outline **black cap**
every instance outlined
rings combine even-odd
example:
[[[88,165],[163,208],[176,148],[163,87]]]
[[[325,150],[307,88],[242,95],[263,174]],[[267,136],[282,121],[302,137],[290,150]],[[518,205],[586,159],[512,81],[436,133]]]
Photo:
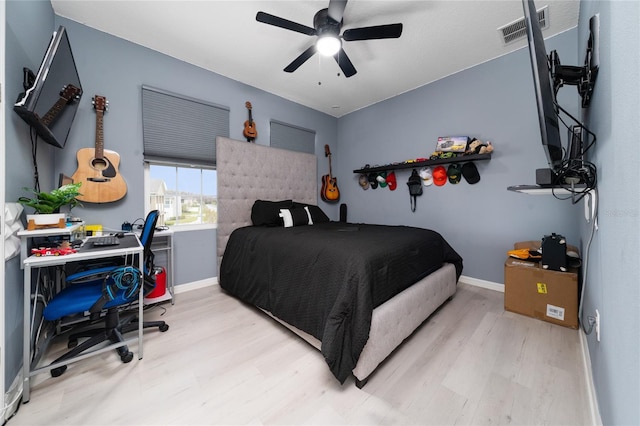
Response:
[[[448,168],[447,173],[448,179],[450,183],[455,184],[459,183],[462,177],[461,174],[461,168],[459,164],[450,164]]]
[[[462,174],[467,182],[470,184],[475,184],[480,181],[480,176],[477,168],[473,162],[467,162],[462,167]]]

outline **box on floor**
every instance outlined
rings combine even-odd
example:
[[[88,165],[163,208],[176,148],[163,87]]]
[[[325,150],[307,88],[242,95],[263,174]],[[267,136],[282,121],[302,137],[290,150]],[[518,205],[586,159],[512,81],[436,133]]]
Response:
[[[528,316],[549,322],[576,329],[578,328],[578,308],[579,290],[578,269],[570,268],[565,272],[543,269],[539,261],[531,261],[508,257],[505,263],[505,287],[504,304],[505,310]],[[539,240],[514,243],[514,249],[524,249],[537,250],[541,244]],[[567,245],[567,249],[579,253],[576,247]]]

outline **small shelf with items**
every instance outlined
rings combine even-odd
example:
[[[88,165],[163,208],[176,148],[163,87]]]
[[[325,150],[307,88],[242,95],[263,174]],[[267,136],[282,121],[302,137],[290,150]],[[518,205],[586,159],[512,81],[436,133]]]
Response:
[[[492,153],[486,153],[482,154],[467,154],[459,155],[448,158],[426,159],[427,160],[418,161],[410,160],[399,163],[395,163],[371,167],[367,167],[359,169],[353,170],[353,173],[371,173],[404,169],[418,168],[425,166],[432,166],[453,163],[458,163],[474,161],[482,161],[491,159]]]

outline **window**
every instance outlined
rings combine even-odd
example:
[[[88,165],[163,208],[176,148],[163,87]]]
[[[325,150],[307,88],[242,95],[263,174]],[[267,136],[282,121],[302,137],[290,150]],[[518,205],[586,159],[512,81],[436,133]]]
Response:
[[[160,212],[158,226],[176,226],[212,224],[217,224],[217,177],[216,170],[196,167],[187,167],[176,165],[170,165],[146,163],[148,179],[148,211],[156,209]]]
[[[270,123],[270,146],[289,150],[313,154],[315,153],[315,131],[306,129],[296,126],[272,120]]]
[[[217,183],[215,149],[215,136],[229,137],[229,108],[159,89],[142,86],[143,140],[144,146],[146,211],[157,209],[160,213],[158,224],[164,226],[213,225],[217,223]]]

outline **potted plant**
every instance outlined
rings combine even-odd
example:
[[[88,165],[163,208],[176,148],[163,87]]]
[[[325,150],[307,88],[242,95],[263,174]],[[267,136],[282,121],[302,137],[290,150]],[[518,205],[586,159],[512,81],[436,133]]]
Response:
[[[31,215],[27,215],[28,229],[34,229],[36,225],[49,225],[64,224],[66,214],[60,212],[60,208],[67,205],[71,208],[81,204],[75,197],[82,194],[78,191],[82,183],[78,182],[64,185],[49,192],[41,192],[28,188],[22,188],[34,194],[35,198],[21,197],[18,200],[19,203],[34,209],[37,214]]]

